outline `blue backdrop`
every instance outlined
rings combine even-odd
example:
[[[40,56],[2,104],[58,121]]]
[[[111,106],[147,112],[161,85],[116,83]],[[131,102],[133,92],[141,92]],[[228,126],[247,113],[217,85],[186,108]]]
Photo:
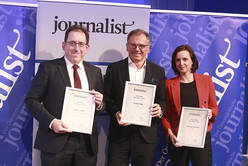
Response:
[[[243,130],[244,105],[245,89],[245,65],[247,52],[247,37],[248,25],[247,20],[243,18],[196,15],[157,13],[151,13],[150,28],[150,32],[152,41],[151,52],[148,58],[154,62],[164,67],[168,78],[174,77],[170,64],[172,51],[179,45],[184,44],[190,44],[196,52],[200,65],[198,73],[208,73],[211,75],[216,88],[217,98],[220,111],[213,128],[212,134],[214,165],[218,166],[241,165]],[[32,117],[27,111],[24,103],[24,99],[34,74],[35,38],[36,8],[16,6],[0,5],[0,75],[0,161],[0,165],[7,166],[31,165],[32,137]],[[169,164],[165,139],[163,130],[160,130],[159,135],[158,149],[156,155],[156,161],[154,165],[160,166]]]
[[[31,166],[32,152],[32,117],[25,108],[24,100],[26,93],[29,88],[34,73],[35,31],[36,8],[1,5],[0,6],[0,51],[1,49],[0,56],[0,148],[0,165],[5,166],[17,166],[21,165],[26,166]]]
[[[151,51],[149,57],[150,60],[164,67],[168,78],[175,76],[171,67],[171,57],[172,53],[176,47],[182,44],[189,44],[194,49],[200,64],[197,72],[203,74],[210,74],[215,85],[218,105],[220,110],[213,128],[211,132],[212,136],[213,154],[213,165],[217,166],[242,165],[242,151],[243,129],[244,102],[245,92],[245,66],[247,51],[247,42],[248,20],[243,18],[200,15],[179,14],[157,13],[151,13],[150,26],[150,32],[152,43]],[[164,132],[160,130],[158,147],[155,166],[169,165],[167,149],[165,139]]]

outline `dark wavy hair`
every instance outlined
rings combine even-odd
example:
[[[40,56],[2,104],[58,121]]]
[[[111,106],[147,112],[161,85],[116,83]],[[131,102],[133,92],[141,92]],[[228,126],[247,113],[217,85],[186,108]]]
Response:
[[[77,25],[74,25],[70,27],[66,30],[64,40],[64,42],[66,42],[68,38],[69,33],[72,31],[80,31],[85,34],[86,40],[86,44],[89,44],[89,33],[87,29],[81,26]]]
[[[182,46],[178,46],[174,51],[172,55],[172,59],[171,62],[172,68],[175,74],[180,75],[180,73],[176,67],[176,57],[178,53],[178,52],[183,51],[188,51],[190,55],[190,57],[193,63],[191,68],[191,72],[194,73],[195,73],[195,72],[198,68],[199,63],[193,50],[189,45],[180,45]]]

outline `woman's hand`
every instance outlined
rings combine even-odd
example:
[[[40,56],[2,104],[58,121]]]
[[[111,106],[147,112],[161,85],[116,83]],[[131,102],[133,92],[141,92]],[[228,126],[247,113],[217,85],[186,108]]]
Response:
[[[178,141],[177,137],[174,135],[171,129],[168,129],[169,136],[172,143],[175,147],[181,147],[181,146],[176,144]]]
[[[210,120],[212,117],[212,111],[213,110],[209,109],[208,114],[208,119]]]

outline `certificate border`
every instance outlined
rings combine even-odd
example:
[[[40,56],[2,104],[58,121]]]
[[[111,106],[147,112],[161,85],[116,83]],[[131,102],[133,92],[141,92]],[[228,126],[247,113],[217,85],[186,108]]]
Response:
[[[200,111],[207,111],[207,115],[209,111],[209,109],[208,108],[204,108],[192,107],[182,107],[182,109],[180,119],[178,132],[177,137],[177,139],[179,139],[181,135],[181,129],[182,131],[181,127],[182,128],[181,124],[183,120],[185,109],[195,110]],[[199,145],[194,144],[180,143],[179,142],[175,144],[182,146],[194,147],[199,148],[204,148],[206,134],[208,126],[208,122],[209,120],[207,117],[205,122],[204,129],[204,133],[202,143]]]
[[[77,89],[79,88],[66,87],[64,99],[62,112],[61,119],[63,122],[63,112],[65,111],[64,108],[66,108],[67,104],[66,102],[65,102],[68,97],[69,97],[66,92],[71,91],[79,91],[85,93],[89,93],[91,92],[87,90]],[[84,131],[83,133],[87,134],[91,134],[92,132],[93,124],[95,113],[95,105],[94,103],[92,109],[91,113],[90,126],[91,127],[87,130],[89,131]],[[78,131],[74,131],[73,129],[73,132],[80,132]],[[81,131],[80,133],[82,133]],[[69,128],[70,130],[70,127]]]
[[[125,87],[123,100],[122,105],[122,109],[121,111],[123,115],[123,110],[127,109],[126,108],[126,98],[128,87],[131,84],[145,86],[153,88],[152,98],[151,105],[155,104],[154,103],[155,96],[156,90],[156,85],[143,83],[138,83],[127,81],[125,83]],[[135,123],[130,123],[136,125],[137,125],[150,127],[151,125],[151,123],[152,117],[150,113],[149,120],[149,121],[147,125]],[[121,121],[123,122],[122,119]]]

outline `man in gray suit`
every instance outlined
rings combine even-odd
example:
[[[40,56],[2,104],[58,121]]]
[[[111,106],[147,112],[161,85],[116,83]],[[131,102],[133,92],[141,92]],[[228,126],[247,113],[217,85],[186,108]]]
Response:
[[[107,69],[104,84],[104,97],[106,100],[106,110],[110,116],[109,141],[108,166],[128,166],[129,160],[131,160],[132,166],[152,166],[156,147],[157,137],[157,127],[165,107],[165,73],[163,68],[151,62],[146,59],[150,49],[150,38],[148,33],[140,29],[135,29],[128,34],[127,38],[126,49],[128,53],[128,58],[114,63],[110,64]],[[151,127],[139,126],[121,122],[121,112],[124,93],[125,85],[125,81],[129,81],[139,83],[143,83],[156,85],[155,103],[152,107],[151,111],[152,119]]]
[[[83,134],[70,131],[65,123],[61,119],[65,91],[66,87],[72,87],[81,88],[84,90],[90,90],[91,94],[95,96],[96,112],[101,111],[103,104],[103,83],[101,71],[100,69],[82,60],[89,48],[89,34],[87,30],[79,26],[72,26],[66,31],[64,41],[62,43],[62,47],[65,53],[63,57],[49,61],[44,62],[40,64],[38,71],[32,83],[31,88],[26,97],[25,101],[28,108],[31,113],[39,123],[37,134],[34,147],[40,149],[42,166],[80,166],[84,165],[91,166],[95,166],[97,161],[98,141],[98,137],[95,119],[93,125],[92,134]],[[72,66],[77,66],[78,69],[75,71]],[[75,80],[75,73],[77,73],[77,80]]]

